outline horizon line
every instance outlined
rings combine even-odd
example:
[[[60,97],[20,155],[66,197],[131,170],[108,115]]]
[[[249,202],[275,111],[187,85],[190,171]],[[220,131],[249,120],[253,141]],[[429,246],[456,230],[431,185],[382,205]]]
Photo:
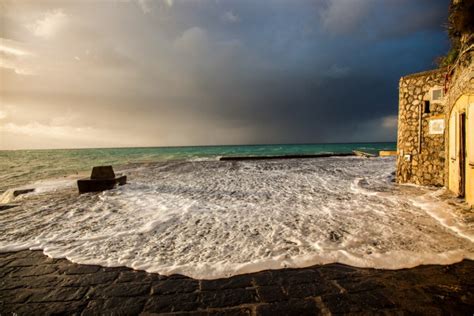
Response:
[[[365,141],[363,142],[332,142],[310,143],[270,143],[248,144],[236,144],[202,145],[182,145],[160,146],[139,146],[135,147],[131,146],[104,147],[82,147],[60,148],[30,148],[8,149],[0,149],[0,152],[5,151],[26,151],[33,150],[37,151],[46,150],[76,150],[99,149],[128,149],[169,148],[204,147],[217,147],[250,146],[272,146],[299,145],[324,145],[365,144],[373,144],[392,143],[396,144],[398,141],[377,141],[373,142]]]

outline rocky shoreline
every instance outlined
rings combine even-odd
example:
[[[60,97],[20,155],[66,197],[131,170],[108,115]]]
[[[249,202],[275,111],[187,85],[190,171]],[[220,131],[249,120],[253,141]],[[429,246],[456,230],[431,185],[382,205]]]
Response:
[[[0,315],[28,315],[33,313],[37,315],[66,314],[89,315],[103,314],[112,315],[160,314],[175,315],[258,315],[373,314],[389,314],[472,315],[474,309],[474,261],[467,260],[447,266],[432,265],[420,266],[412,269],[390,270],[365,269],[336,264],[295,269],[270,270],[218,280],[197,280],[179,275],[165,276],[138,271],[123,267],[109,268],[98,266],[74,264],[65,259],[53,259],[46,256],[40,251],[27,251],[0,253]]]

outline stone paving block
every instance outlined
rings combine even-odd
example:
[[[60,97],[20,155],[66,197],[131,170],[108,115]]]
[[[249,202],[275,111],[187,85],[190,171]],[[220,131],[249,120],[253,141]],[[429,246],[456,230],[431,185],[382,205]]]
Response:
[[[82,316],[89,315],[137,315],[141,313],[146,302],[147,298],[143,297],[136,297],[132,298],[115,298],[107,299],[91,300],[82,312]]]
[[[285,288],[287,295],[291,298],[300,298],[313,297],[318,296],[318,292],[316,288],[316,285],[312,284],[305,283],[303,284],[293,284],[285,286]]]
[[[236,307],[238,308],[224,309],[217,310],[213,311],[211,311],[206,315],[211,316],[246,316],[253,315],[253,313],[252,308],[248,307]]]
[[[28,288],[43,288],[47,287],[50,288],[55,287],[60,285],[62,281],[62,277],[55,275],[43,275],[39,276],[34,276],[24,277],[20,280],[26,284]]]
[[[88,291],[88,288],[63,288],[49,288],[37,289],[31,290],[32,294],[28,300],[28,302],[36,303],[43,302],[58,302],[77,301],[82,299]]]
[[[120,266],[118,267],[101,267],[100,272],[118,272],[118,273],[126,271],[136,271],[124,266]],[[143,270],[142,272],[144,272]]]
[[[130,297],[146,295],[150,294],[150,285],[136,282],[138,283],[122,283],[102,284],[92,288],[92,289],[88,295],[92,298],[96,299],[99,298],[124,297]]]
[[[282,286],[276,285],[272,285],[268,286],[261,286],[256,288],[257,293],[260,302],[271,303],[271,302],[282,301],[287,300],[288,298],[287,294],[283,292]]]
[[[359,312],[366,313],[381,313],[381,311],[389,311],[396,308],[395,304],[381,293],[376,291],[363,292],[352,294],[344,293],[346,294],[336,294],[323,296],[322,299],[325,306],[329,309],[331,313],[355,313]]]
[[[200,305],[200,297],[198,293],[181,293],[179,294],[169,295],[151,296],[148,300],[143,310],[144,312],[153,313],[165,313],[181,311],[190,311],[197,310]]]
[[[253,275],[253,277],[254,281],[257,286],[280,285],[281,285],[282,279],[275,273],[270,272],[272,271],[262,271],[264,272],[259,272]]]
[[[22,303],[26,302],[32,295],[33,293],[31,290],[27,289],[16,289],[18,290],[10,291],[0,291],[0,302],[6,302],[15,304]],[[0,311],[2,310],[1,307],[1,303],[0,306]]]
[[[461,284],[470,286],[474,286],[474,274],[471,272],[474,271],[474,261],[464,261],[453,266],[449,266],[452,268],[449,271],[450,274],[455,276]]]
[[[23,252],[25,253],[25,257],[31,258],[44,259],[53,259],[48,256],[44,254],[42,250],[36,250],[32,251],[24,250]]]
[[[132,282],[144,282],[149,283],[156,282],[163,279],[167,279],[157,274],[151,274],[144,271],[134,271],[126,270],[121,272],[120,273],[116,281],[117,283]]]
[[[47,259],[40,260],[40,263],[38,260],[40,259],[36,258],[31,258],[25,257],[27,258],[16,258],[8,264],[8,266],[13,267],[22,267],[37,266],[43,264],[45,264],[49,262]]]
[[[173,275],[165,276],[166,279],[185,279],[189,278],[189,277],[179,274],[171,274]]]
[[[176,312],[168,313],[162,314],[164,313],[145,312],[140,313],[140,316],[156,316],[160,315],[175,316],[209,316],[210,314],[210,312],[206,311],[187,311],[185,312]]]
[[[81,274],[79,275],[64,275],[61,282],[61,286],[66,287],[75,287],[88,286],[104,284],[111,283],[118,277],[119,272],[104,272],[102,273]]]
[[[328,264],[330,265],[325,265],[317,267],[318,271],[324,279],[329,280],[335,280],[351,278],[363,276],[377,271],[374,269],[366,269],[367,271],[357,268],[348,266],[341,264]]]
[[[157,282],[152,285],[151,290],[151,295],[157,295],[177,293],[187,293],[197,291],[199,288],[199,281],[191,279],[168,279],[162,280]]]
[[[25,278],[14,278],[6,277],[0,280],[0,290],[13,290],[19,288],[25,288],[29,287],[30,283],[29,279]]]
[[[441,269],[444,270],[444,267],[436,266],[420,266],[414,269],[407,270],[403,270],[400,274],[395,274],[395,278],[398,280],[404,280],[408,282],[412,285],[417,284],[428,284],[432,285],[445,284],[450,284],[457,283],[457,277],[449,273],[442,273]]]
[[[49,259],[39,251],[25,251],[1,256],[11,261],[0,269],[5,274],[0,279],[0,314],[8,313],[13,311],[19,315],[46,314],[75,314],[93,315],[106,314],[110,315],[151,314],[167,313],[171,315],[261,315],[270,314],[279,315],[330,312],[334,314],[345,313],[357,315],[398,315],[402,314],[431,315],[471,315],[474,308],[474,273],[474,261],[466,261],[450,266],[431,266],[395,271],[353,268],[338,264],[300,269],[271,270],[219,280],[201,281],[178,275],[168,277],[124,268],[108,268],[73,264],[64,259]]]
[[[464,304],[473,305],[474,303],[474,289],[471,288],[471,290],[467,290],[462,293],[461,292],[460,301]]]
[[[18,267],[5,266],[5,267],[0,268],[0,278],[4,278],[5,277],[12,272],[20,268],[16,268]]]
[[[350,294],[351,299],[355,304],[359,304],[365,307],[369,307],[370,309],[381,310],[385,310],[394,308],[397,306],[393,302],[382,293],[380,291],[372,290],[373,291],[359,292],[354,294]]]
[[[295,283],[284,286],[284,290],[290,298],[296,298],[315,297],[324,294],[334,293],[335,294],[340,292],[340,289],[335,286],[333,283],[322,282],[318,284],[304,283]]]
[[[2,307],[3,311],[6,315],[11,315],[15,314],[19,316],[23,315],[27,316],[36,315],[79,315],[84,308],[87,303],[85,302],[62,302],[60,303],[42,303],[20,304],[9,304]]]
[[[84,274],[88,274],[98,272],[101,268],[100,266],[92,265],[86,265],[72,264],[65,262],[64,262],[59,265],[59,273],[69,275]]]
[[[353,293],[369,291],[377,289],[380,289],[385,287],[381,280],[374,279],[370,279],[357,277],[358,278],[350,278],[340,279],[336,281],[343,289],[350,293]]]
[[[342,313],[340,314],[355,313],[369,310],[368,307],[361,306],[358,302],[354,302],[349,294],[331,294],[322,296],[322,300],[324,305],[329,309],[332,314],[335,314]]]
[[[14,253],[8,252],[4,252],[6,253],[0,253],[0,259],[8,258],[9,256],[13,254]]]
[[[36,255],[37,252],[43,253],[40,251],[33,251],[23,250],[21,251],[15,252],[5,253],[6,257],[12,258],[13,259],[20,258],[24,258],[33,256],[37,256]]]
[[[1,257],[0,260],[0,269],[6,266],[15,259],[11,258],[5,257]]]
[[[269,304],[264,304],[256,306],[256,315],[267,316],[285,315],[288,316],[320,315],[321,313],[316,304],[314,300],[291,300]]]
[[[203,306],[212,308],[217,307],[223,307],[236,306],[244,304],[249,304],[258,302],[258,297],[256,291],[253,289],[226,289],[228,290],[211,291],[207,291],[201,292],[201,301]]]
[[[56,271],[56,267],[53,265],[37,265],[33,266],[21,267],[20,268],[10,274],[13,277],[37,276],[54,273]]]
[[[303,270],[295,269],[290,270],[276,271],[272,271],[271,273],[278,276],[282,281],[283,284],[298,284],[313,283],[311,284],[319,283],[323,281],[319,273],[314,270],[310,269],[301,269]]]
[[[425,286],[420,288],[421,291],[430,297],[435,306],[439,306],[442,311],[447,314],[459,313],[460,314],[466,314],[466,315],[474,313],[474,309],[473,307],[474,301],[470,301],[467,305],[461,298],[463,293],[470,293],[470,291],[457,286],[447,286],[439,285],[437,286]]]
[[[224,289],[242,288],[253,287],[254,285],[253,275],[244,275],[240,276],[236,276],[224,279],[208,280],[201,280],[201,290],[206,291]]]

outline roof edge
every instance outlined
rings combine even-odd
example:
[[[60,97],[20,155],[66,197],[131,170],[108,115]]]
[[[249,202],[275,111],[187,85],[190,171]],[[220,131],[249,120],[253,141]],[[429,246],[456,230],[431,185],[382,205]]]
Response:
[[[408,79],[413,78],[425,76],[438,73],[445,72],[447,71],[447,67],[442,67],[444,68],[439,68],[425,71],[411,74],[406,75],[401,77],[400,80]]]

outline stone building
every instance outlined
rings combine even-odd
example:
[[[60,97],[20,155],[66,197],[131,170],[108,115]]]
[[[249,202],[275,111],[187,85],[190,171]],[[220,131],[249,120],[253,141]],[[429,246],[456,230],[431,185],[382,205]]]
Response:
[[[398,158],[397,178],[399,182],[426,185],[444,186],[445,172],[445,150],[444,125],[445,101],[443,97],[443,89],[445,74],[445,70],[435,70],[406,76],[401,78],[399,86],[399,115],[398,138]]]
[[[474,5],[472,0],[454,0],[451,5],[450,20],[450,32],[453,48],[448,57],[456,56],[448,60],[446,67],[430,71],[409,75],[401,78],[399,85],[399,115],[397,149],[397,182],[423,185],[444,186],[457,195],[465,198],[469,204],[474,205],[474,51],[473,16],[472,9]]]

